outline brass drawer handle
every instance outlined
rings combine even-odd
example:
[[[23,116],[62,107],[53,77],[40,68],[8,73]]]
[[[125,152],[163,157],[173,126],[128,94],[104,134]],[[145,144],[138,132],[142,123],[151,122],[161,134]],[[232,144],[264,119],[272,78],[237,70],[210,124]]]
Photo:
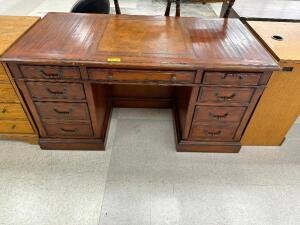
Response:
[[[66,133],[74,133],[78,130],[76,128],[74,129],[70,129],[60,128],[60,130]]]
[[[209,113],[209,116],[215,119],[220,120],[224,119],[228,117],[229,113],[226,113],[222,115],[216,115],[212,113]]]
[[[6,107],[5,109],[4,107],[1,111],[2,114],[6,113],[7,111]]]
[[[221,79],[227,79],[227,77],[231,76],[240,80],[243,80],[244,78],[245,77],[241,74],[229,73],[225,73],[222,77]]]
[[[206,131],[207,135],[212,137],[216,137],[221,135],[222,133],[222,131],[220,130],[216,132],[214,132]]]
[[[175,76],[174,74],[171,78],[172,83],[173,82],[176,82],[177,80],[176,74]]]
[[[61,111],[55,108],[53,108],[53,111],[59,114],[63,114],[66,115],[72,113],[73,109],[71,109],[67,111]]]
[[[224,101],[229,101],[233,100],[236,95],[234,92],[232,95],[228,96],[220,96],[219,93],[215,93],[215,95],[219,100]]]
[[[49,74],[44,71],[42,70],[44,69],[40,69],[39,71],[40,75],[47,79],[61,79],[63,76],[63,70],[61,69],[58,70],[60,71],[56,74]]]
[[[62,95],[66,94],[67,90],[65,87],[62,91],[54,91],[49,88],[46,88],[46,89],[48,92],[49,93],[52,95]]]

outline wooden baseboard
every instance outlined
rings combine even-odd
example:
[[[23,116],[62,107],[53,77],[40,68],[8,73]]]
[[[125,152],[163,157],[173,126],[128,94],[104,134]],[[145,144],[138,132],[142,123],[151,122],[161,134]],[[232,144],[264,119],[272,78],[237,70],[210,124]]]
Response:
[[[5,134],[1,133],[0,136],[0,140],[12,140],[26,142],[30,144],[38,144],[39,137],[37,136],[39,135],[33,134]]]
[[[39,142],[41,149],[46,150],[66,150],[87,151],[104,151],[105,149],[105,144],[103,140],[99,139],[57,139],[41,138]]]

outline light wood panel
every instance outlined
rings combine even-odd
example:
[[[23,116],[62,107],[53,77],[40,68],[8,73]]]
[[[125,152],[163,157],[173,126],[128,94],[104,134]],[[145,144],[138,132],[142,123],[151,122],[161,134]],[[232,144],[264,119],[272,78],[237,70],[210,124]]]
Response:
[[[266,45],[276,58],[281,61],[296,61],[300,62],[300,23],[276,22],[254,21],[249,21],[248,23],[265,43]],[[271,37],[275,35],[279,36],[283,38],[282,40],[276,40]]]
[[[19,94],[18,90],[15,85],[13,80],[7,72],[2,64],[0,64],[0,139],[16,140],[25,141],[31,143],[36,144],[37,142],[38,135],[28,112],[20,94]],[[26,32],[30,28],[40,19],[37,17],[0,16],[0,56]]]
[[[300,64],[282,63],[281,66],[295,66],[293,72],[274,72],[267,88],[264,93],[246,130],[241,141],[242,145],[280,145],[284,140],[286,134],[297,118],[300,112]]]

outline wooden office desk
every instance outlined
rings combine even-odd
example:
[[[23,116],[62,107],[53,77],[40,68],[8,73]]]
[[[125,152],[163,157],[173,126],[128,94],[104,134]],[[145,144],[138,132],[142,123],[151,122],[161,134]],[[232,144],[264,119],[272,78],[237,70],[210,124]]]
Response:
[[[239,20],[185,18],[141,16],[90,15],[82,14],[50,13],[32,29],[5,54],[2,60],[6,62],[34,117],[40,132],[40,146],[45,149],[104,149],[111,109],[113,107],[172,107],[174,111],[175,126],[178,151],[238,152],[240,148],[240,138],[256,104],[266,85],[272,72],[278,68],[277,63]]]
[[[284,140],[286,134],[297,118],[300,113],[300,38],[300,23],[271,22],[249,21],[248,24],[256,35],[257,35],[278,61],[283,70],[274,72],[266,90],[261,99],[250,122],[242,139],[242,145],[280,145]],[[277,41],[272,38],[273,35],[279,35],[284,39]]]
[[[300,2],[291,0],[237,0],[232,8],[230,14],[229,12],[229,17],[234,18],[239,18],[243,21],[269,21],[300,22]],[[221,12],[221,16],[225,14],[228,6],[228,2],[223,4]]]
[[[17,140],[25,141],[31,143],[37,143],[38,136],[26,107],[16,87],[13,79],[11,79],[10,74],[7,74],[2,64],[0,62],[0,139]],[[26,17],[4,16],[0,16],[0,56],[21,36],[31,27],[40,19],[37,17]]]

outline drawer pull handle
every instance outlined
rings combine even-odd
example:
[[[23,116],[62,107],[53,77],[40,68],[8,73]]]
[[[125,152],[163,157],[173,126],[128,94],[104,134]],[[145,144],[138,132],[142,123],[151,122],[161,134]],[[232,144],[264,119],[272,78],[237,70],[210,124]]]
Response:
[[[174,74],[171,78],[172,83],[173,82],[176,82],[177,80],[177,78]]]
[[[230,113],[226,113],[222,115],[216,115],[212,113],[209,113],[209,116],[215,119],[220,120],[227,118],[227,117],[229,114]]]
[[[61,91],[54,91],[48,88],[46,89],[48,92],[49,93],[52,95],[62,95],[66,94],[67,90],[65,89],[64,89]]]
[[[234,92],[232,95],[228,96],[220,96],[219,93],[216,93],[215,96],[221,101],[229,101],[233,100],[236,95]]]
[[[66,133],[74,133],[78,130],[76,128],[74,129],[70,129],[60,128],[60,130]]]
[[[3,114],[7,112],[7,109],[3,108],[5,109],[2,109],[1,113],[3,113]]]
[[[243,80],[244,78],[244,76],[240,74],[225,73],[222,78],[222,79],[226,79],[227,77],[231,76],[240,80]]]
[[[72,113],[73,109],[71,109],[67,111],[61,111],[55,108],[54,107],[53,111],[59,114],[63,114],[66,115]]]
[[[44,71],[42,70],[44,69],[40,69],[39,72],[44,78],[49,79],[61,79],[63,76],[63,72],[61,68],[57,74],[49,74]]]
[[[110,81],[114,80],[113,79],[113,76],[112,75],[108,75],[107,79]]]
[[[216,132],[214,132],[206,131],[207,135],[212,137],[216,137],[221,135],[222,133],[222,131],[220,130]]]

